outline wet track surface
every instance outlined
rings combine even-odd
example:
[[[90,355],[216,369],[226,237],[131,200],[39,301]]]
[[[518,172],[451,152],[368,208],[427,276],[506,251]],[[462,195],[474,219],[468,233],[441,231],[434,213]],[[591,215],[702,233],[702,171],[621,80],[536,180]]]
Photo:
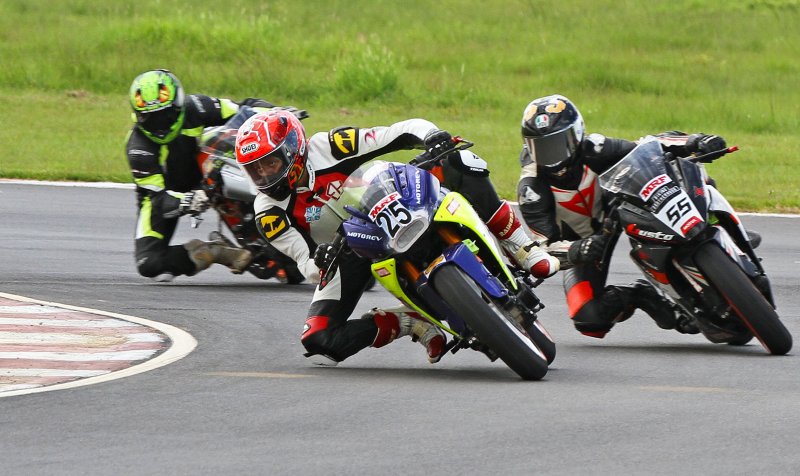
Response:
[[[567,317],[559,278],[544,283],[537,291],[547,307],[539,316],[558,343],[558,356],[543,382],[521,382],[502,364],[465,350],[429,366],[422,347],[406,339],[381,349],[368,349],[334,368],[311,368],[298,341],[312,287],[292,286],[231,274],[219,265],[202,274],[165,284],[155,284],[135,274],[132,252],[134,197],[130,190],[0,184],[0,292],[138,317],[175,326],[197,338],[197,348],[186,357],[164,367],[117,380],[75,388],[0,398],[2,474],[55,474],[431,474],[635,474],[795,474],[800,465],[800,366],[794,351],[784,357],[768,357],[757,343],[739,347],[710,344],[702,338],[658,329],[645,314],[637,313],[600,341],[577,334]],[[744,222],[764,235],[760,251],[773,283],[779,313],[796,339],[800,326],[800,218],[744,216]],[[620,246],[609,282],[623,284],[639,277]],[[216,227],[210,216],[196,231],[182,221],[175,242],[206,235]],[[384,290],[367,292],[358,310],[395,303]]]

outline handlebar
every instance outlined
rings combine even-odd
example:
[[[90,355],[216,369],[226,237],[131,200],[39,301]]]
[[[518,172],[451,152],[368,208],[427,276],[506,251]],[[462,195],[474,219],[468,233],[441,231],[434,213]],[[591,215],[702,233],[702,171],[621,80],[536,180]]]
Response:
[[[735,145],[730,147],[723,149],[696,156],[691,156],[687,158],[689,161],[693,162],[710,163],[716,160],[729,153],[735,152],[739,150],[738,146]]]
[[[439,160],[445,156],[453,152],[467,149],[473,146],[474,143],[459,136],[454,136],[451,140],[451,146],[443,149],[435,156],[431,157],[429,150],[424,151],[411,160],[410,164],[424,169],[428,166],[433,166]]]

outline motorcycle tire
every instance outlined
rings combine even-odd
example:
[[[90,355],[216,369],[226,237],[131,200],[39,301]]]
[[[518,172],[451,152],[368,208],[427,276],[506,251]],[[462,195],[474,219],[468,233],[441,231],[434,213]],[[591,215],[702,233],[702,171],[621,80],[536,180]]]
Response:
[[[556,356],[556,345],[553,339],[541,323],[537,320],[525,328],[527,334],[537,347],[543,352],[546,357],[547,363],[551,364],[554,360]]]
[[[546,356],[527,336],[514,320],[507,318],[504,314],[460,268],[449,265],[440,267],[432,277],[432,286],[447,303],[465,322],[480,341],[491,349],[498,357],[524,380],[541,380],[549,370]]]
[[[700,246],[695,253],[694,260],[699,269],[706,277],[710,283],[728,303],[732,310],[759,341],[768,352],[774,355],[785,355],[792,347],[793,341],[791,335],[782,323],[771,305],[745,274],[715,242],[709,242]]]

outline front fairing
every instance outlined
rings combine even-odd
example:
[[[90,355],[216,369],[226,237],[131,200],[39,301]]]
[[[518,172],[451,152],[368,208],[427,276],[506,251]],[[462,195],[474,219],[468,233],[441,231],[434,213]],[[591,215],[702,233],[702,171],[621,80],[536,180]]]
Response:
[[[343,222],[344,234],[350,248],[361,256],[371,259],[376,259],[406,251],[427,231],[440,199],[441,188],[438,179],[428,172],[413,166],[399,163],[375,161],[362,166],[345,181],[342,195],[334,206],[343,216],[353,210],[357,213]]]
[[[669,164],[659,142],[653,140],[642,143],[599,177],[600,186],[608,193],[621,199],[631,210],[640,209],[643,219],[625,221],[625,216],[621,216],[623,227],[630,236],[657,241],[690,240],[701,235],[706,225],[706,209],[704,199],[700,200],[703,204],[698,208],[699,201],[692,198],[684,188],[683,179]],[[658,235],[673,235],[671,239],[663,240]],[[634,234],[627,227],[632,226],[637,227]]]

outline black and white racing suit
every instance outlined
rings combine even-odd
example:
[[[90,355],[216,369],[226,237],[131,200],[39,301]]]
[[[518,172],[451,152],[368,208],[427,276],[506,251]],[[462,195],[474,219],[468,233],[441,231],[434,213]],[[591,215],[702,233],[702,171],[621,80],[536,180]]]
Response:
[[[265,238],[277,249],[293,259],[309,281],[319,283],[319,270],[314,263],[313,254],[317,244],[332,241],[339,222],[323,212],[326,201],[338,199],[345,178],[365,162],[397,150],[421,148],[426,135],[438,127],[425,119],[410,119],[392,125],[366,128],[344,127],[314,134],[308,139],[306,169],[309,176],[309,186],[292,191],[288,198],[279,201],[263,193],[258,194],[255,203],[256,221]],[[322,354],[338,362],[371,345],[381,346],[375,342],[378,329],[373,319],[349,319],[371,277],[369,262],[348,251],[340,258],[338,272],[322,290],[317,285],[309,310],[301,341],[310,355]],[[443,160],[439,171],[445,187],[458,191],[470,200],[481,218],[487,221],[502,204],[488,176],[487,163],[469,151],[462,151]]]
[[[635,148],[636,142],[594,134],[585,138],[574,161],[560,174],[553,174],[532,163],[528,150],[524,145],[520,157],[522,170],[517,191],[520,210],[535,239],[541,243],[566,249],[567,243],[601,233],[608,206],[598,182],[598,176],[617,162]],[[619,235],[611,235],[601,267],[594,263],[578,264],[562,273],[569,315],[578,331],[589,336],[602,338],[614,324],[630,316],[634,289],[628,286],[606,286],[611,256]],[[684,146],[689,135],[671,130],[656,136],[666,150],[682,156],[689,155]]]

